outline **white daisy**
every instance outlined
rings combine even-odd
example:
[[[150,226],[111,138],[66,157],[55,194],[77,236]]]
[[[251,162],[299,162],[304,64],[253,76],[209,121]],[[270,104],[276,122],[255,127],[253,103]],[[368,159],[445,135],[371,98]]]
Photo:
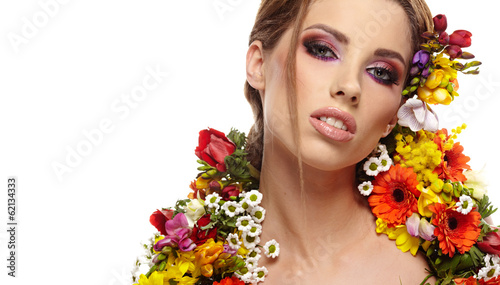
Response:
[[[246,283],[250,283],[254,281],[253,279],[253,275],[252,272],[248,272],[243,275],[237,276],[240,280]]]
[[[378,158],[374,157],[370,157],[365,163],[363,169],[365,170],[366,174],[370,176],[374,176],[378,175],[381,164]]]
[[[273,239],[269,241],[264,245],[264,252],[267,257],[269,257],[276,258],[278,255],[279,257],[280,250],[279,243],[274,239]]]
[[[251,250],[255,248],[259,243],[260,241],[260,237],[258,236],[251,236],[246,233],[243,233],[242,237],[244,246],[249,250]]]
[[[245,265],[249,272],[253,272],[253,270],[257,267],[258,263],[258,259],[249,257],[245,261]]]
[[[209,209],[213,209],[218,210],[220,206],[219,203],[221,199],[221,197],[215,192],[211,194],[206,196],[205,199],[205,204]]]
[[[379,161],[381,166],[379,169],[380,172],[384,172],[389,170],[392,165],[392,160],[387,153],[386,154],[382,154],[379,158]]]
[[[246,232],[248,235],[253,237],[258,236],[262,233],[262,226],[260,224],[254,223],[253,224],[247,232]]]
[[[248,199],[249,198],[243,197],[239,203],[241,207],[244,211],[250,212],[252,209],[253,208]]]
[[[238,234],[234,234],[232,233],[227,236],[226,240],[228,243],[228,245],[231,249],[238,250],[240,249],[242,243],[239,238]]]
[[[259,206],[255,206],[257,207],[253,207],[253,208],[251,211],[251,216],[253,220],[257,223],[262,223],[263,219],[264,221],[266,211],[263,207]]]
[[[250,251],[247,255],[249,257],[254,258],[258,260],[260,260],[261,256],[261,249],[258,247],[256,247]]]
[[[244,211],[240,204],[238,202],[232,201],[227,201],[223,204],[222,208],[227,216],[232,217],[241,213]]]
[[[388,153],[387,150],[387,149],[386,145],[382,144],[378,144],[377,148],[378,152],[382,154],[383,155]]]
[[[244,232],[248,232],[255,223],[252,218],[252,217],[247,215],[245,216],[238,217],[237,221],[236,222],[236,227],[238,227],[238,230]]]
[[[266,276],[268,273],[268,271],[266,267],[258,267],[260,268],[256,268],[253,273],[253,278],[258,282],[262,282],[264,281]]]
[[[466,215],[472,210],[473,204],[472,198],[466,195],[462,195],[459,199],[460,201],[456,203],[457,208],[456,211]]]
[[[261,203],[263,195],[259,191],[255,190],[250,190],[252,191],[247,192],[245,196],[246,199],[248,199],[247,203],[252,207],[257,206]]]
[[[373,186],[371,182],[370,181],[366,181],[362,183],[361,183],[358,187],[359,192],[363,195],[365,196],[369,196],[371,193],[373,189]]]

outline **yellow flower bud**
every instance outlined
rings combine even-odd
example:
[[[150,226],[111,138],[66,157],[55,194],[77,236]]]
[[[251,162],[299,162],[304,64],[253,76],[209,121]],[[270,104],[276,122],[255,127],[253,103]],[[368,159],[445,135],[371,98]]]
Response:
[[[440,69],[436,69],[429,75],[424,85],[430,89],[434,89],[438,87],[441,83],[444,77],[445,77],[445,73],[444,71]]]

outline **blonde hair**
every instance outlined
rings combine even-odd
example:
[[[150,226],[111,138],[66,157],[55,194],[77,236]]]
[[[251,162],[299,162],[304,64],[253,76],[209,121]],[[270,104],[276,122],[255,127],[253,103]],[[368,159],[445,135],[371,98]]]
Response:
[[[295,61],[297,45],[300,29],[307,14],[309,8],[314,0],[262,0],[256,18],[254,25],[249,38],[249,45],[253,42],[257,40],[261,41],[264,51],[269,51],[273,49],[287,29],[292,28],[292,34],[291,43],[285,66],[287,87],[289,96],[288,101],[289,108],[292,120],[291,125],[295,130],[297,125],[296,116],[297,111],[296,106],[296,98]],[[254,123],[248,135],[247,149],[248,153],[248,158],[252,165],[260,170],[261,168],[264,143],[264,120],[262,103],[259,91],[255,89],[247,82],[245,82],[244,90],[246,98],[250,104],[254,114]],[[400,5],[407,14],[411,37],[413,52],[416,52],[422,42],[420,35],[424,32],[432,29],[433,25],[432,15],[427,5],[424,0],[392,0]],[[299,145],[299,139],[298,132],[295,132],[294,138],[297,148]],[[298,154],[299,166],[301,161],[300,154]]]

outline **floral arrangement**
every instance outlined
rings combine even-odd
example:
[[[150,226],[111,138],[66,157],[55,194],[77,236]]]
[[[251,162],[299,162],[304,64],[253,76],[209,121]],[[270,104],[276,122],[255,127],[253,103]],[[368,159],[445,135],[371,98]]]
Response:
[[[398,112],[399,121],[392,133],[361,165],[359,177],[361,181],[358,188],[361,194],[368,196],[368,202],[376,219],[376,231],[394,241],[400,250],[416,255],[419,250],[427,257],[429,276],[420,284],[425,284],[430,276],[435,276],[438,284],[500,284],[500,235],[497,228],[490,226],[484,219],[496,211],[485,194],[485,188],[467,163],[471,160],[463,154],[464,148],[455,140],[465,127],[465,124],[449,132],[445,129],[439,130],[437,117],[428,104],[450,104],[458,94],[457,71],[477,75],[478,69],[469,69],[482,64],[477,61],[461,63],[456,59],[468,60],[475,57],[462,49],[471,45],[471,33],[464,30],[455,31],[450,35],[446,34],[447,22],[445,15],[439,15],[434,18],[434,31],[421,35],[428,40],[415,55],[410,73],[410,83],[401,95],[409,97]]]
[[[399,122],[391,134],[361,163],[358,170],[359,192],[366,197],[376,220],[376,231],[395,241],[397,248],[415,256],[419,251],[427,258],[429,275],[421,284],[425,284],[434,275],[439,285],[500,284],[500,235],[497,228],[491,226],[484,220],[496,211],[485,192],[485,186],[467,163],[471,160],[463,153],[464,147],[454,140],[467,126],[463,125],[449,132],[445,129],[439,129],[437,116],[430,108],[430,104],[450,104],[458,94],[457,73],[478,74],[478,60],[462,63],[457,60],[474,59],[473,55],[462,50],[471,45],[471,33],[464,30],[455,31],[450,35],[446,34],[447,22],[444,14],[434,17],[434,30],[421,35],[428,40],[415,55],[408,85],[403,91],[406,101],[398,112]],[[157,210],[150,216],[150,222],[159,232],[144,246],[145,255],[136,261],[137,268],[146,265],[150,271],[133,278],[137,285],[190,284],[217,284],[236,285],[255,284],[265,280],[268,269],[257,266],[262,253],[273,259],[279,255],[280,248],[275,239],[261,245],[260,235],[266,211],[259,205],[263,197],[259,190],[259,172],[247,161],[245,152],[246,138],[244,133],[233,130],[227,135],[213,129],[200,131],[199,144],[195,151],[200,165],[196,180],[191,183],[188,199],[179,200],[174,207]]]
[[[190,186],[192,190],[187,199],[177,201],[175,207],[158,210],[151,215],[150,222],[159,231],[149,244],[144,245],[146,252],[145,256],[135,264],[139,267],[144,262],[150,266],[149,272],[133,280],[141,285],[152,284],[156,285],[167,284],[210,284],[243,285],[247,283],[257,283],[265,280],[267,268],[257,266],[262,253],[273,259],[279,255],[279,244],[273,239],[260,246],[261,224],[264,220],[266,211],[259,205],[263,195],[257,190],[259,185],[259,172],[245,159],[246,134],[233,130],[227,135],[212,128],[200,131],[199,144],[195,151],[201,165],[197,170],[201,171]]]

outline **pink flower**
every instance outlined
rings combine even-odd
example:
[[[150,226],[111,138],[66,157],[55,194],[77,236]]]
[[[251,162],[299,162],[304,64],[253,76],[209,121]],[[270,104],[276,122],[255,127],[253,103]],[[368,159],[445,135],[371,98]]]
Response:
[[[158,241],[154,246],[154,251],[161,251],[163,247],[168,246],[173,246],[177,245],[181,251],[190,251],[196,249],[196,245],[190,238],[192,230],[189,226],[188,221],[186,217],[183,213],[178,213],[174,218],[166,222],[165,226],[167,234],[164,239]]]
[[[486,235],[486,237],[484,237],[482,242],[478,242],[477,245],[482,251],[491,254],[499,255],[500,253],[500,235],[498,231],[496,232],[491,232]]]
[[[418,131],[422,129],[433,132],[438,130],[439,123],[436,114],[430,109],[427,106],[423,101],[413,98],[409,98],[400,108],[397,115],[399,119],[398,123],[402,126],[408,127],[414,132]]]

